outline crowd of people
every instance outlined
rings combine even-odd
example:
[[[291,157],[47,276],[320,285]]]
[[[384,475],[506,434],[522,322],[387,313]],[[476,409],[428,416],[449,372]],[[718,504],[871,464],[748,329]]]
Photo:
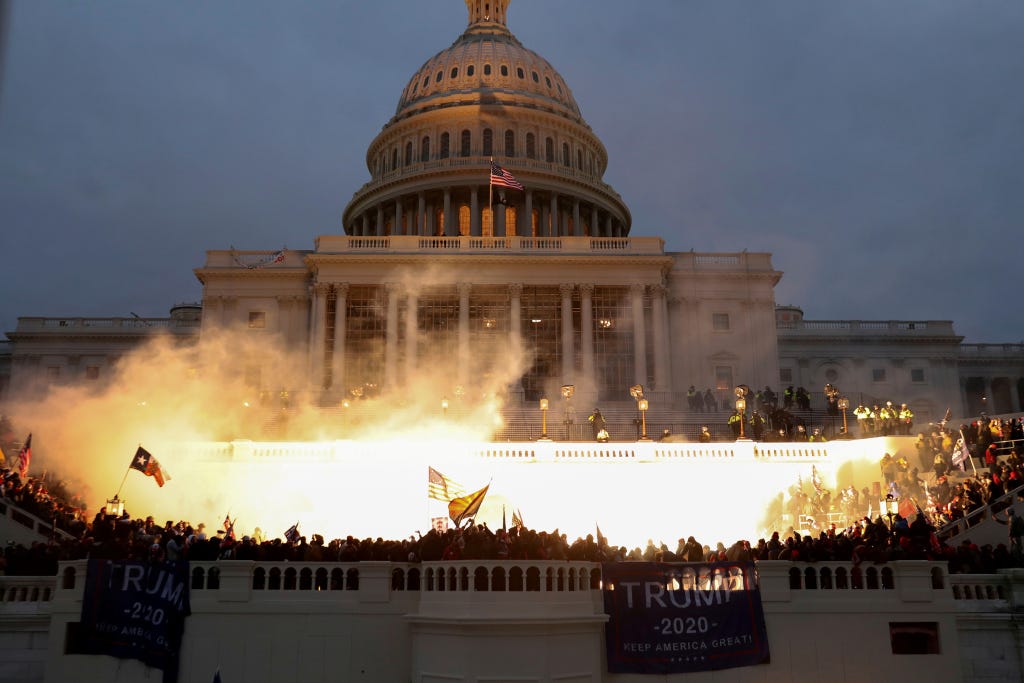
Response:
[[[1024,566],[1024,517],[1014,515],[1013,504],[1024,499],[1024,461],[1014,446],[1022,437],[1022,420],[991,420],[983,418],[954,430],[941,425],[917,435],[917,463],[887,454],[879,462],[880,489],[848,487],[834,494],[823,486],[814,469],[808,486],[802,481],[790,488],[786,508],[789,518],[788,531],[753,543],[742,539],[730,545],[705,545],[691,536],[679,539],[675,548],[650,540],[645,548],[612,545],[599,533],[570,541],[565,533],[533,530],[521,525],[492,530],[485,524],[428,532],[400,540],[341,538],[327,542],[320,534],[267,539],[259,529],[238,539],[228,519],[221,529],[208,533],[205,524],[169,520],[159,525],[152,517],[134,518],[126,511],[109,515],[105,507],[89,520],[84,502],[63,482],[48,473],[23,479],[16,468],[0,467],[0,505],[13,506],[51,524],[62,532],[27,546],[8,542],[0,558],[0,573],[11,575],[55,575],[58,562],[91,558],[292,561],[354,562],[372,560],[407,562],[470,559],[534,559],[600,561],[654,561],[765,560],[882,562],[903,559],[923,559],[947,562],[951,572],[986,572],[1009,566]],[[942,540],[939,529],[979,510],[1007,526],[1007,543],[980,547],[967,541],[951,547]],[[875,507],[881,495],[900,502],[894,514]]]

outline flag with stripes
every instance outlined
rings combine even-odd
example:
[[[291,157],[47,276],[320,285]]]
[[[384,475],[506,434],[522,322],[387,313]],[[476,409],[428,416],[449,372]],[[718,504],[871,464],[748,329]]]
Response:
[[[298,528],[299,523],[297,522],[284,532],[285,539],[290,543],[296,543],[300,538],[300,533]]]
[[[432,467],[428,467],[428,497],[434,499],[442,501],[446,503],[458,497],[465,495],[465,489],[461,486]]]
[[[491,163],[490,184],[520,190],[524,190],[524,186],[507,170],[492,162]]]
[[[483,488],[466,496],[453,499],[449,504],[449,516],[458,528],[463,521],[473,519],[478,512],[489,488],[489,484]]]
[[[32,434],[30,433],[27,438],[18,455],[18,464],[19,474],[22,479],[26,479],[31,459],[31,446]]]
[[[515,528],[520,531],[525,527],[521,514],[521,511],[517,508],[512,512],[512,523]]]

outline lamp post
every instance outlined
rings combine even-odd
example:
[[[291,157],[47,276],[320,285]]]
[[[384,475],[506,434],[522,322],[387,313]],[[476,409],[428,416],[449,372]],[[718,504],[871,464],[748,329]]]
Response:
[[[889,529],[892,530],[893,524],[893,518],[898,514],[899,508],[898,501],[894,498],[893,494],[889,493],[885,497],[881,502],[882,509],[888,520]]]
[[[641,416],[641,422],[642,432],[639,440],[644,441],[648,441],[650,440],[647,435],[646,420],[646,412],[649,408],[649,404],[647,398],[642,398],[638,400],[638,406]]]
[[[847,414],[846,412],[849,406],[849,400],[845,397],[840,397],[837,404],[842,413],[843,423],[842,429],[844,434],[848,434],[847,419]]]
[[[574,395],[575,389],[575,385],[563,385],[561,388],[561,394],[564,400],[563,421],[565,429],[565,439],[570,441],[570,426],[574,423],[573,410],[571,400]]]
[[[546,425],[547,423],[546,418],[549,407],[549,401],[546,397],[540,399],[539,406],[542,413],[542,433],[539,440],[544,441],[548,441],[550,440],[547,434]]]

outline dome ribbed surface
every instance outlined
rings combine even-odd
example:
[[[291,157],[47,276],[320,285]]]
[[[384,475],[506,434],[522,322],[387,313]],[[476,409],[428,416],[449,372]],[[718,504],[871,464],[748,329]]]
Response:
[[[545,59],[525,47],[503,26],[496,24],[472,25],[449,47],[428,60],[412,77],[404,90],[397,107],[394,120],[403,119],[415,113],[437,108],[470,104],[501,105],[541,109],[560,114],[574,121],[582,121],[579,108],[563,78]]]

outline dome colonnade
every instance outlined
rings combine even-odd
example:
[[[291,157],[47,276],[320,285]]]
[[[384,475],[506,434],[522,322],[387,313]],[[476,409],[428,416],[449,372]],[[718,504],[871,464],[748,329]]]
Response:
[[[584,120],[565,80],[543,58],[523,46],[505,26],[508,0],[468,1],[469,27],[450,47],[431,58],[414,74],[402,92],[396,112],[367,150],[366,163],[372,179],[355,193],[343,216],[344,231],[351,236],[419,235],[426,236],[627,237],[632,217],[620,196],[601,179],[608,162],[606,149]],[[526,188],[522,192],[497,187],[493,196],[494,208],[488,205],[491,159],[511,172]]]

